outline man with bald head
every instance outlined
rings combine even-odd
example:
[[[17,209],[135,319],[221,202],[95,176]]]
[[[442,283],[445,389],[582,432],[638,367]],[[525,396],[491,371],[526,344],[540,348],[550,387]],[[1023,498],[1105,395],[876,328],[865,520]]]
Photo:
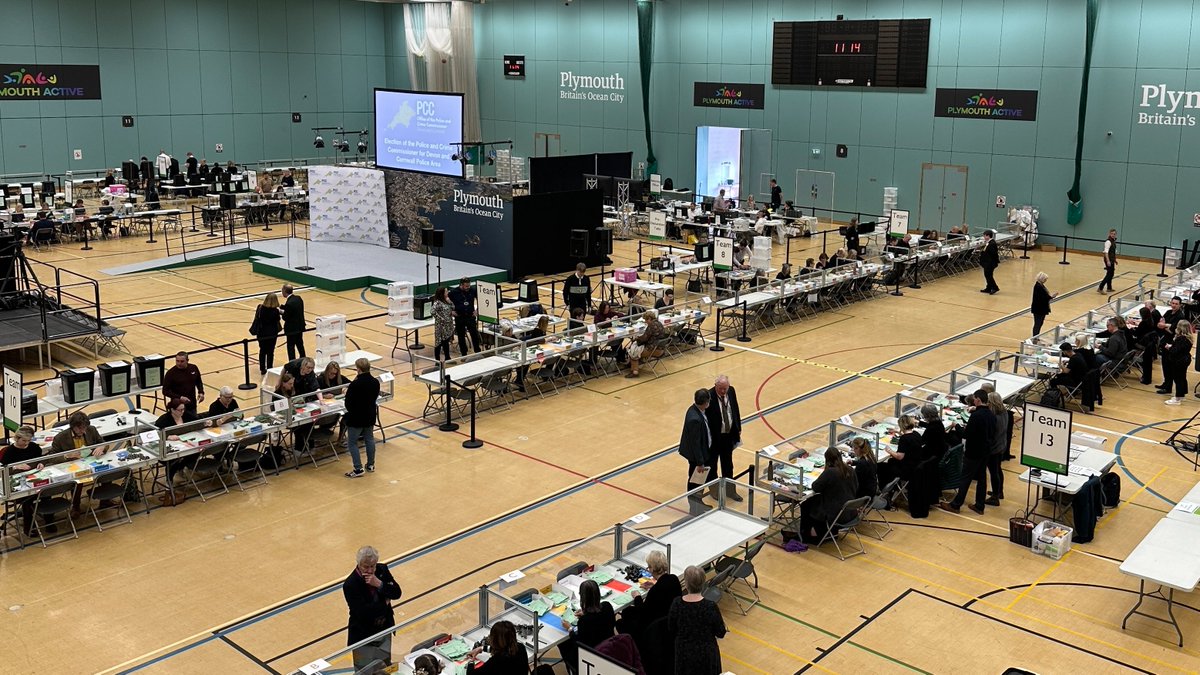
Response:
[[[740,412],[735,389],[731,386],[727,375],[722,374],[717,377],[713,387],[709,390],[710,404],[705,412],[710,429],[712,440],[712,454],[719,459],[720,476],[732,480],[734,475],[733,450],[741,444],[741,431]],[[729,483],[726,487],[726,496],[735,501],[742,501],[733,484]],[[718,495],[714,486],[710,495],[715,499]]]

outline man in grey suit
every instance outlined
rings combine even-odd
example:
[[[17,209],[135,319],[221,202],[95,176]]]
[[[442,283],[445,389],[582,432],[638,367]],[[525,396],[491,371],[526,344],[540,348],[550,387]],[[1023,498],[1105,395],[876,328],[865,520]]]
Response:
[[[694,481],[698,467],[708,467],[706,482],[716,479],[715,457],[712,452],[712,437],[705,412],[710,402],[710,395],[708,389],[698,389],[694,394],[694,404],[687,409],[678,452],[689,462],[687,490],[691,491],[702,484]],[[710,507],[703,502],[701,493],[695,493],[690,499],[694,507],[706,509]]]

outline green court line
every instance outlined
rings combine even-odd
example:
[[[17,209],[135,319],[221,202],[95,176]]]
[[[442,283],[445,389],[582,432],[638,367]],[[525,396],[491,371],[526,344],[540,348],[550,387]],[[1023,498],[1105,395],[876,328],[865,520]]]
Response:
[[[771,613],[797,624],[803,626],[830,638],[839,639],[843,637],[774,608],[760,601],[756,606],[764,609]],[[866,646],[852,640],[845,643],[873,655],[922,675],[935,675],[931,672],[927,671]],[[747,602],[752,602],[752,598],[736,594],[730,594]]]

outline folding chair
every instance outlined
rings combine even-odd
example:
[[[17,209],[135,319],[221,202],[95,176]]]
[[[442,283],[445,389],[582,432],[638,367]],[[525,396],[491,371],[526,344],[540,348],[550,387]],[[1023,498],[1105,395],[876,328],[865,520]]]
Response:
[[[265,453],[250,446],[255,443],[260,446],[266,437],[261,436],[257,438],[243,439],[236,443],[228,452],[226,458],[230,465],[230,472],[238,486],[240,491],[245,491],[246,485],[240,480],[240,474],[247,472],[253,473],[257,469],[262,482],[257,484],[264,484],[268,482],[262,462]],[[248,464],[248,468],[241,467]]]
[[[214,490],[210,495],[224,494],[228,493],[228,486],[220,475],[223,468],[224,457],[229,448],[228,443],[220,443],[207,446],[201,450],[196,457],[195,462],[188,474],[189,483],[203,501],[207,501],[207,495],[199,488],[198,477],[202,481],[215,479],[219,482],[221,487],[219,491]]]
[[[876,532],[876,538],[882,541],[893,529],[885,513],[891,506],[892,502],[902,489],[900,477],[891,480],[881,493],[873,499],[865,517],[864,521],[872,524]],[[870,513],[878,513],[882,521],[882,525],[878,522],[869,520]]]
[[[1130,350],[1117,361],[1110,361],[1104,364],[1101,368],[1101,387],[1106,382],[1110,382],[1114,383],[1123,391],[1128,385],[1120,378],[1124,373],[1130,369],[1131,364],[1136,361],[1140,361],[1141,355],[1141,350]]]
[[[97,504],[103,501],[117,501],[116,505],[104,507],[100,506],[101,510],[108,508],[117,508],[125,512],[125,523],[132,523],[132,519],[124,498],[128,482],[132,479],[132,468],[119,469],[98,474],[88,492],[89,502],[89,511],[95,520],[99,531],[104,531],[97,513]]]
[[[667,344],[670,338],[665,336],[648,346],[646,350],[643,354],[643,361],[641,365],[642,369],[649,369],[658,378],[657,367],[662,360],[668,353]]]
[[[837,519],[828,524],[826,531],[817,545],[818,549],[828,541],[834,543],[839,559],[843,561],[850,557],[866,552],[856,527],[863,522],[864,515],[873,499],[869,496],[854,499],[846,502],[842,508]],[[842,549],[838,540],[845,538],[848,533],[853,533],[857,543],[857,550],[850,549],[848,553]]]
[[[708,580],[701,592],[702,597],[715,603],[719,603],[724,595],[723,587],[731,575],[734,568],[732,566],[720,571],[714,576]]]
[[[586,562],[578,562],[570,566],[559,571],[556,577],[556,581],[560,581],[569,576],[580,575],[589,568],[589,564]]]
[[[426,385],[428,397],[424,407],[422,417],[427,418],[432,414],[436,415],[445,413],[444,405],[445,401],[446,391],[444,383],[434,386],[423,380],[418,380]],[[440,367],[433,367],[424,369],[418,372],[417,376],[440,372]]]
[[[752,560],[761,550],[765,542],[764,538],[747,549],[743,559],[730,556],[725,556],[715,562],[715,569],[719,572],[728,568],[730,569],[729,575],[721,589],[723,593],[730,593],[742,614],[746,615],[751,608],[760,602],[760,598],[757,592],[758,581],[757,576]],[[753,598],[748,605],[744,606],[738,596],[730,592],[733,584],[739,580],[743,581]],[[752,585],[749,580],[752,576],[755,581]]]
[[[480,407],[484,407],[489,402],[494,403],[498,402],[503,404],[506,410],[516,401],[512,383],[512,371],[505,371],[486,376],[482,379],[479,389],[482,393],[482,397],[479,402]],[[493,415],[498,405],[490,405],[488,409]]]
[[[78,539],[78,534],[72,519],[69,514],[72,507],[73,495],[78,484],[75,480],[49,486],[41,490],[34,499],[32,508],[34,513],[31,528],[35,530],[43,548],[47,547],[42,526],[38,520],[44,516],[48,521],[60,514],[67,513],[66,523],[72,528],[73,538]]]

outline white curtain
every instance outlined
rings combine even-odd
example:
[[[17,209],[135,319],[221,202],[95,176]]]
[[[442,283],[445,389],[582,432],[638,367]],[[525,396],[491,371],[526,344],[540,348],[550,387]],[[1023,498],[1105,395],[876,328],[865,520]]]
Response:
[[[464,141],[482,140],[481,135],[473,28],[473,3],[457,0],[453,2],[404,4],[405,37],[408,54],[408,70],[412,89],[424,91],[459,92],[464,93]]]

